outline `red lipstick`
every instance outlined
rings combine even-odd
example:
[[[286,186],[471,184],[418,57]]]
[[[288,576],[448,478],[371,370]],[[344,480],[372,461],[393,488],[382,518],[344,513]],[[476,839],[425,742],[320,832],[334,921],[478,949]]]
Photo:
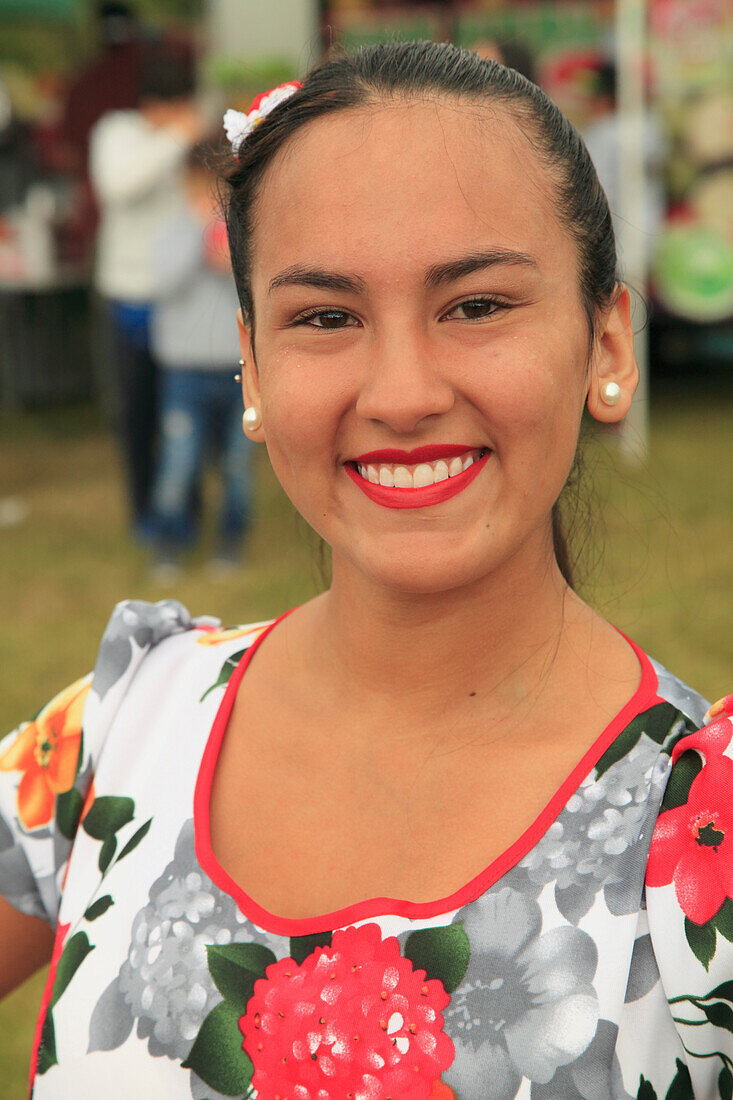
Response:
[[[361,476],[352,465],[346,463],[344,470],[358,488],[373,502],[389,508],[420,508],[439,504],[458,494],[470,484],[483,469],[491,455],[490,450],[464,471],[438,483],[420,488],[391,488],[370,482]],[[403,457],[407,452],[391,451],[371,452],[372,456],[376,455],[399,454],[401,458],[386,458],[376,459],[372,457],[371,461],[393,462],[398,461],[414,463],[420,460],[411,456],[428,450],[435,451],[441,448],[419,448],[410,454],[409,460]],[[432,460],[442,457],[456,457],[472,448],[459,449],[445,447],[442,455],[434,455]],[[367,460],[368,456],[363,456],[357,461],[362,462]],[[450,456],[444,453],[449,450],[453,450]]]

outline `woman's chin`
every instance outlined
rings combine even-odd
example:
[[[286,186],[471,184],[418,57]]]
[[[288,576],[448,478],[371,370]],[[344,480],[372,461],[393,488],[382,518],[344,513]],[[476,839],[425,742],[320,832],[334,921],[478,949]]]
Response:
[[[439,594],[477,582],[490,571],[490,566],[482,555],[455,548],[452,553],[445,547],[420,547],[413,544],[405,547],[393,546],[373,553],[350,557],[350,564],[376,584],[390,591],[413,595]]]

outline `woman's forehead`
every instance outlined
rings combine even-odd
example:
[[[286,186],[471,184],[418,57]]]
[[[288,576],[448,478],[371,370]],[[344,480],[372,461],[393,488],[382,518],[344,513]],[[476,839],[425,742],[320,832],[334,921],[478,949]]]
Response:
[[[553,201],[551,176],[507,111],[443,101],[399,101],[359,108],[316,119],[294,135],[269,166],[258,196],[254,243],[255,267],[267,268],[313,258],[316,251],[327,261],[329,254],[382,262],[385,255],[411,255],[429,264],[448,254],[484,247],[507,248],[557,260],[558,250],[567,252],[572,261],[572,247],[558,219]]]

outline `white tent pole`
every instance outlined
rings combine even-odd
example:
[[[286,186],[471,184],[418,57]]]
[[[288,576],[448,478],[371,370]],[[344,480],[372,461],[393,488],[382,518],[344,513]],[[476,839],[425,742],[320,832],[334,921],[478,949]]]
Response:
[[[620,131],[618,208],[616,222],[623,278],[646,299],[648,284],[649,252],[649,227],[645,225],[645,183],[644,126],[645,94],[644,67],[647,37],[647,15],[646,0],[616,0],[615,36],[617,83],[617,108],[619,113]],[[648,447],[649,401],[649,352],[645,308],[637,301],[631,318],[636,332],[634,344],[640,375],[639,385],[632,407],[621,428],[620,438],[622,451],[633,460],[644,461]]]

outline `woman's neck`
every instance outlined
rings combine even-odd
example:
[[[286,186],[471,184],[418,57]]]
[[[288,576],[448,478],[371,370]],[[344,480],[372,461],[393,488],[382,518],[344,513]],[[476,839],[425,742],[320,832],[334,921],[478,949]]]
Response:
[[[597,619],[568,587],[553,559],[537,556],[534,564],[525,560],[466,587],[435,594],[411,594],[383,588],[345,563],[335,561],[332,588],[310,606],[309,621],[302,624],[318,645],[308,647],[308,676],[323,684],[331,698],[341,698],[348,711],[368,715],[422,730],[437,720],[444,729],[446,716],[480,710],[495,713],[497,720],[531,707],[557,663],[570,650],[582,649]]]

